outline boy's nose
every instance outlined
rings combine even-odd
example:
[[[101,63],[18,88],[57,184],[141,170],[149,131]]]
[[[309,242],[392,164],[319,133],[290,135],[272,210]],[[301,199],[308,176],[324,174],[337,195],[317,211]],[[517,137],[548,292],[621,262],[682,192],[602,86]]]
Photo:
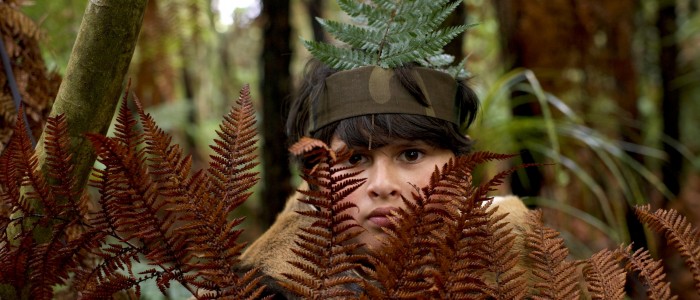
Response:
[[[367,175],[367,192],[369,197],[374,200],[391,200],[400,197],[400,181],[396,172],[390,165],[382,162],[378,162],[373,165]]]

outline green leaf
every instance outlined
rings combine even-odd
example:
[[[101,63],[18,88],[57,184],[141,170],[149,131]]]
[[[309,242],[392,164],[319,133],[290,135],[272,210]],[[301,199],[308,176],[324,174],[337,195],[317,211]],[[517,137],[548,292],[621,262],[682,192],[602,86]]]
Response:
[[[345,70],[368,65],[375,65],[387,68],[392,68],[416,62],[425,66],[445,71],[460,79],[469,75],[464,69],[464,63],[452,67],[446,62],[455,60],[442,52],[443,47],[458,35],[469,29],[473,25],[463,25],[439,29],[444,20],[458,7],[461,1],[451,0],[424,1],[418,0],[376,0],[369,3],[363,3],[350,0],[338,0],[339,7],[346,13],[360,23],[350,24],[321,19],[317,19],[326,32],[345,45],[335,45],[304,40],[305,47],[317,58],[329,66],[341,70]]]

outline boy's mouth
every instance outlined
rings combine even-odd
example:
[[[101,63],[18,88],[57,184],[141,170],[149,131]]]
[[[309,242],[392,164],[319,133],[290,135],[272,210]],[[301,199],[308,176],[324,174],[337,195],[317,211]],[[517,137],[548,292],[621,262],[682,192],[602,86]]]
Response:
[[[368,219],[371,222],[380,227],[388,227],[393,225],[389,217],[393,215],[392,212],[399,209],[394,207],[381,207],[376,209],[375,209],[369,214]]]

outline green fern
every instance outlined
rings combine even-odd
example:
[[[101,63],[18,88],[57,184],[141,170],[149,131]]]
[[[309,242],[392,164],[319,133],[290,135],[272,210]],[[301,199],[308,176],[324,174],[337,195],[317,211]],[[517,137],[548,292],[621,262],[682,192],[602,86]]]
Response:
[[[332,68],[346,70],[369,65],[375,65],[384,68],[393,68],[409,63],[416,62],[424,66],[446,71],[459,79],[467,78],[468,74],[463,67],[463,62],[454,66],[448,66],[454,61],[454,57],[443,53],[443,47],[454,38],[473,25],[463,25],[444,28],[438,28],[447,17],[462,2],[451,0],[425,1],[407,0],[375,0],[368,4],[354,0],[338,0],[340,8],[354,19],[357,24],[349,24],[317,18],[324,30],[347,46],[339,46],[313,41],[303,41],[306,48],[317,58]]]

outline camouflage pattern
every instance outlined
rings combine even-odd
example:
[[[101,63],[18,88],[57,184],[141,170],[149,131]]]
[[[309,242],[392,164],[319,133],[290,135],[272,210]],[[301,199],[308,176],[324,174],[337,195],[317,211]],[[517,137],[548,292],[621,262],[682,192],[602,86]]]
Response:
[[[459,109],[456,102],[457,83],[452,76],[444,72],[422,67],[416,67],[412,70],[415,80],[429,105],[424,106],[402,85],[392,69],[386,69],[376,66],[364,66],[352,70],[342,71],[329,76],[325,82],[325,89],[317,106],[312,109],[311,127],[312,131],[339,120],[362,115],[394,113],[422,115],[442,119],[459,125]]]

